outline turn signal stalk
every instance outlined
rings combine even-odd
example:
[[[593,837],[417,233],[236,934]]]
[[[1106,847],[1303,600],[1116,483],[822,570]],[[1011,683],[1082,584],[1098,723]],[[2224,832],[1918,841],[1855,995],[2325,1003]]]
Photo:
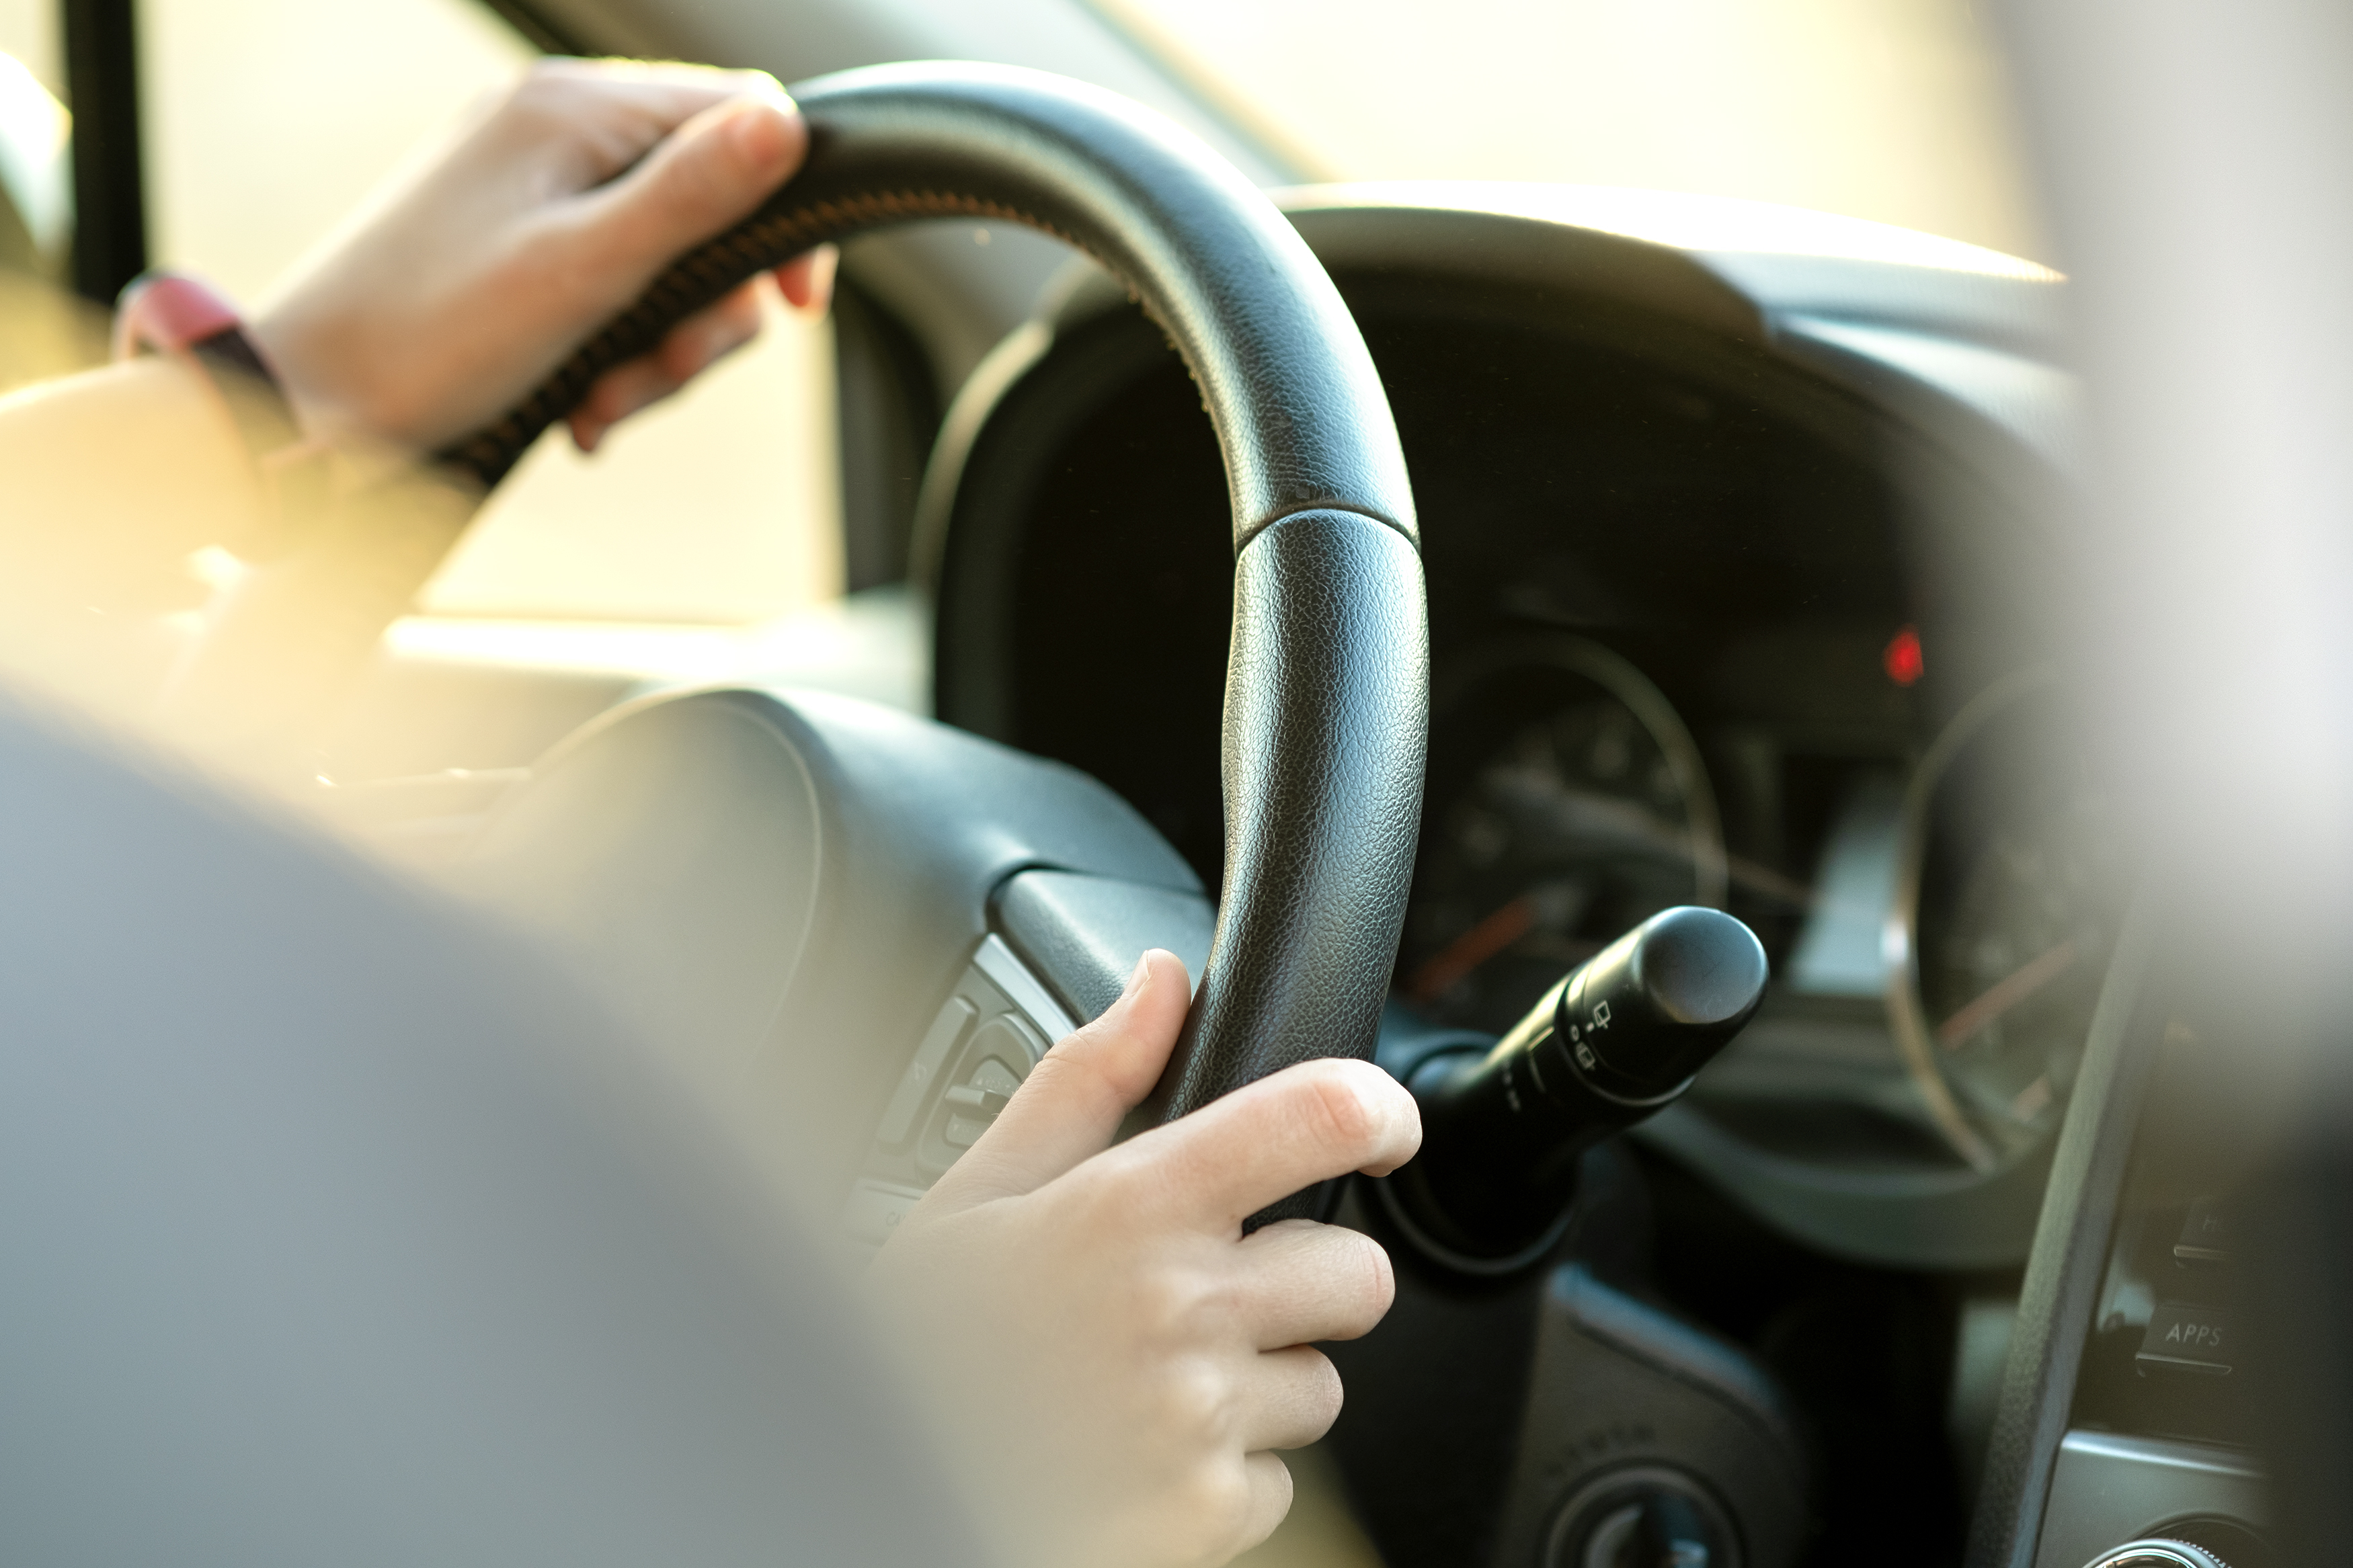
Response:
[[[1420,1106],[1424,1132],[1420,1153],[1388,1180],[1392,1212],[1438,1259],[1486,1274],[1535,1261],[1557,1236],[1574,1200],[1578,1158],[1599,1139],[1646,1118],[1682,1095],[1700,1068],[1738,1034],[1762,1000],[1768,969],[1762,945],[1742,921],[1714,910],[1681,906],[1651,917],[1554,985],[1530,1013],[1484,1055],[1446,1052],[1425,1062],[1408,1081]]]

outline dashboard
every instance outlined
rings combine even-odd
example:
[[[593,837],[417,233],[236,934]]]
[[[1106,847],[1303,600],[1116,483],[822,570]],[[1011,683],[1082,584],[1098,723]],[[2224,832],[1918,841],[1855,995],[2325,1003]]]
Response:
[[[2053,274],[1965,247],[1907,245],[1677,197],[1630,211],[1624,194],[1395,187],[1297,192],[1290,213],[1344,291],[1388,385],[1422,519],[1432,638],[1431,749],[1419,854],[1381,1051],[1403,1076],[1430,1041],[1480,1042],[1509,1027],[1557,977],[1647,915],[1679,903],[1725,908],[1764,940],[1773,979],[1756,1021],[1589,1183],[1593,1228],[1550,1285],[1482,1296],[1409,1267],[1380,1348],[1345,1347],[1352,1411],[1332,1438],[1359,1509],[1390,1563],[1609,1561],[1613,1477],[1671,1455],[1678,1507],[1739,1519],[1751,1561],[1868,1562],[1901,1531],[1931,1561],[1957,1558],[1991,1432],[2045,1187],[2123,931],[2136,873],[2083,750],[2089,730],[2055,638],[2079,569],[2054,524],[2073,472]],[[1218,733],[1231,600],[1218,453],[1181,363],[1104,276],[1076,264],[1046,310],[985,362],[948,416],[926,484],[915,552],[936,592],[934,697],[942,719],[1094,775],[1135,806],[1214,888],[1221,864]],[[1754,1388],[1652,1315],[1662,1306],[1766,1373]],[[1435,1362],[1464,1390],[1442,1418],[1398,1390],[1427,1386]],[[1711,1403],[1672,1437],[1657,1426],[1694,1386]],[[1778,1458],[1803,1431],[1810,1476]],[[1805,1528],[1774,1510],[1810,1495]]]
[[[1415,878],[1378,1057],[1395,1073],[1493,1041],[1563,973],[1644,917],[1679,903],[1722,907],[1758,933],[1772,976],[1755,1020],[1676,1104],[1588,1153],[1556,1252],[1514,1276],[1472,1280],[1420,1257],[1372,1183],[1335,1190],[1332,1215],[1390,1242],[1399,1297],[1379,1334],[1332,1350],[1350,1401],[1326,1445],[1364,1526],[1390,1568],[1479,1563],[1609,1568],[1663,1519],[1725,1563],[1875,1563],[1901,1538],[1919,1563],[1960,1563],[1965,1542],[2012,1544],[2008,1568],[2052,1568],[2172,1521],[2242,1568],[2263,1516],[2261,1479],[2230,1358],[2231,1266],[2184,1237],[2229,1223],[2234,1173],[2189,1169],[2162,1129],[2213,1099],[2197,1087],[2147,1091],[2147,1062],[2201,1060],[2157,996],[2126,836],[2085,753],[2090,724],[2058,637],[2083,581],[2060,524],[2074,464],[2053,322],[2060,279],[2021,262],[1833,219],[1622,193],[1319,188],[1283,198],[1354,310],[1389,393],[1422,516],[1432,641],[1431,745]],[[789,1060],[795,1096],[872,1110],[829,1120],[855,1236],[879,1240],[1001,1105],[1050,1037],[1102,1007],[1139,945],[1207,952],[1223,850],[1218,755],[1232,601],[1226,487],[1198,394],[1161,334],[1103,274],[1074,261],[1039,313],[981,362],[947,413],[923,485],[913,552],[931,609],[935,726],[773,689],[642,697],[521,771],[465,855],[581,939],[605,974],[653,973],[638,1012],[658,1034],[728,1004],[679,1048],[732,1038],[729,1072]],[[806,884],[812,947],[702,983],[655,951],[741,952],[780,887]],[[803,779],[815,843],[891,847],[888,899],[846,901],[837,850],[795,850],[768,774]],[[634,802],[665,778],[667,849],[631,814],[573,820],[579,779],[617,768]],[[902,1040],[896,1052],[800,1051],[774,1021],[815,1011],[823,1040]],[[951,984],[874,984],[914,943]],[[956,827],[984,796],[995,827]]]
[[[1710,258],[1536,212],[1414,205],[1394,191],[1301,195],[1293,215],[1343,288],[1388,384],[1424,519],[1434,656],[1431,757],[1417,878],[1397,975],[1397,1006],[1420,1025],[1502,1032],[1562,973],[1647,915],[1679,902],[1725,907],[1763,937],[1777,977],[1764,1012],[1692,1097],[1643,1135],[1806,1244],[1879,1265],[1997,1269],[2024,1261],[2046,1163],[2127,886],[2094,793],[2067,757],[2068,686],[2035,637],[2068,568],[2043,529],[2064,384],[2031,355],[2055,279],[1976,252],[1947,268],[1750,253]],[[1221,853],[1216,748],[1230,598],[1218,455],[1181,364],[1100,275],[1076,271],[1049,318],[1007,342],[951,414],[924,519],[939,593],[935,694],[944,719],[1082,768],[1134,803],[1214,887]],[[1811,290],[1880,307],[1884,321],[1775,314],[1759,274],[1803,306]],[[1911,347],[1909,369],[1853,352],[1874,333]],[[1940,352],[1971,374],[1933,382],[1920,368]]]

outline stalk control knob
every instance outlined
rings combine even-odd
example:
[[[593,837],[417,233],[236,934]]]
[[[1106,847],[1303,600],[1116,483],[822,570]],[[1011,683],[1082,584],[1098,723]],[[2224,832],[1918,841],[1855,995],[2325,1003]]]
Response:
[[[1600,1138],[1649,1116],[1682,1094],[1698,1069],[1735,1037],[1761,1002],[1768,972],[1763,947],[1744,923],[1715,910],[1680,906],[1651,917],[1562,979],[1484,1056],[1455,1051],[1431,1058],[1408,1081],[1420,1106],[1424,1132],[1420,1153],[1388,1181],[1390,1209],[1426,1252],[1472,1273],[1496,1273],[1531,1262],[1547,1247],[1571,1207],[1578,1157]]]

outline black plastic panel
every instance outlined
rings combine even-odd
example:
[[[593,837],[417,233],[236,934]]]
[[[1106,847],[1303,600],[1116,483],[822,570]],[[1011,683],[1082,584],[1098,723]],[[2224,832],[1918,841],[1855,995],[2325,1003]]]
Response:
[[[1189,869],[1130,807],[1090,778],[935,723],[846,699],[735,689],[659,697],[617,710],[559,747],[503,804],[477,848],[472,881],[542,930],[630,1016],[672,1041],[684,1062],[782,1124],[802,1105],[828,1108],[799,1131],[815,1168],[843,1180],[858,1164],[904,1064],[987,930],[989,899],[1015,873],[1039,867],[1121,880],[1180,899],[1202,897]]]
[[[1140,953],[1155,946],[1176,952],[1197,985],[1209,950],[1217,911],[1208,900],[1198,894],[1107,879],[1051,871],[1029,871],[1014,877],[997,892],[995,920],[1018,952],[1082,1023],[1096,1017],[1118,997]]]

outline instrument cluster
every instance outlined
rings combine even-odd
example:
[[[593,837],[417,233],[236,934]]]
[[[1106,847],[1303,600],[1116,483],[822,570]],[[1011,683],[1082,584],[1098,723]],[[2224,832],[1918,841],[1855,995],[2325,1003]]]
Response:
[[[1432,764],[1419,867],[1398,968],[1399,994],[1432,1023],[1498,1032],[1563,973],[1644,918],[1679,903],[1727,909],[1760,931],[1773,963],[1772,992],[1750,1035],[1702,1079],[1695,1102],[1725,1131],[1778,1156],[1855,1169],[1998,1171],[2046,1145],[2072,1086],[2127,889],[2106,809],[2072,743],[2066,690],[2047,670],[2013,670],[1934,721],[1914,693],[1926,658],[1915,629],[1895,627],[1875,651],[1888,710],[1911,716],[1908,725],[1829,724],[1741,710],[1702,685],[1682,704],[1627,651],[1569,631],[1519,630],[1488,641],[1442,671],[1433,710]]]

